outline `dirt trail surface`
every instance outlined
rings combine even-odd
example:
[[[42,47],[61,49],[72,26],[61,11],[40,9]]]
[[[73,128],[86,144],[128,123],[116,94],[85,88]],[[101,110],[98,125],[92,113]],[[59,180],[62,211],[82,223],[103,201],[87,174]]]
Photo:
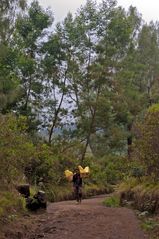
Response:
[[[107,208],[102,205],[103,196],[99,197],[90,199],[86,199],[82,201],[82,204],[77,205],[75,201],[67,201],[63,202],[53,203],[49,205],[46,213],[37,216],[37,223],[36,228],[34,224],[34,231],[32,230],[21,237],[27,239],[37,239],[41,238],[50,239],[149,239],[140,228],[139,223],[133,211],[129,209],[125,208]]]

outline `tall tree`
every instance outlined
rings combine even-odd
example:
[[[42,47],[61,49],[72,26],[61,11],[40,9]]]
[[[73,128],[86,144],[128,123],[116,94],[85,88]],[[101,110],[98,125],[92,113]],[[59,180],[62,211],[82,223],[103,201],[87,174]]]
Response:
[[[25,1],[23,0],[19,1],[15,0],[6,0],[8,1],[3,1],[1,2],[0,11],[0,23],[1,27],[0,32],[0,82],[0,111],[4,113],[8,111],[11,108],[18,98],[19,93],[18,85],[19,87],[19,81],[15,71],[16,59],[16,53],[13,48],[12,42],[13,34],[15,30],[15,22],[17,17],[17,13],[24,9],[25,7]]]
[[[140,63],[142,68],[140,72],[141,72],[142,76],[142,80],[140,80],[140,89],[145,92],[145,95],[147,99],[147,106],[149,106],[156,101],[158,101],[158,97],[153,96],[153,92],[156,84],[156,82],[158,86],[158,78],[159,72],[158,68],[159,60],[159,52],[158,31],[158,26],[152,22],[148,25],[144,24],[139,35],[138,44],[138,60]]]
[[[52,143],[54,136],[55,129],[60,128],[62,129],[63,125],[62,121],[64,117],[66,122],[67,111],[68,112],[66,103],[67,85],[69,66],[69,59],[70,55],[67,47],[67,43],[65,39],[66,38],[65,33],[61,24],[57,24],[55,31],[44,45],[42,51],[45,55],[43,62],[45,78],[45,95],[44,106],[47,111],[47,116],[45,119],[45,127],[47,127],[49,136],[48,140],[50,144]],[[43,115],[46,113],[44,111]],[[70,17],[71,19],[71,14]]]
[[[40,119],[38,115],[41,110],[40,108],[43,97],[42,93],[43,89],[43,77],[40,63],[43,56],[41,56],[40,51],[42,43],[47,37],[47,31],[44,31],[52,24],[53,18],[51,12],[48,10],[45,11],[39,4],[38,1],[33,1],[25,13],[25,14],[19,16],[16,23],[16,31],[14,41],[17,50],[19,48],[17,73],[20,79],[23,96],[21,101],[18,106],[19,112],[27,116],[29,120]]]

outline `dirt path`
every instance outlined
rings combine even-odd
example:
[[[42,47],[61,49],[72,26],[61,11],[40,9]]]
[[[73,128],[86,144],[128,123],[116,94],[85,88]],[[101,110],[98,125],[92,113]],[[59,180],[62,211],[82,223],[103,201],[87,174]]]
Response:
[[[33,231],[29,233],[30,235],[26,232],[26,236],[21,238],[30,239],[44,238],[47,239],[146,239],[148,238],[140,228],[139,223],[133,211],[129,209],[125,208],[109,208],[102,206],[103,196],[101,197],[83,200],[82,205],[76,205],[75,201],[68,201],[50,204],[47,209],[47,213],[38,216],[36,228],[34,226],[34,233]]]

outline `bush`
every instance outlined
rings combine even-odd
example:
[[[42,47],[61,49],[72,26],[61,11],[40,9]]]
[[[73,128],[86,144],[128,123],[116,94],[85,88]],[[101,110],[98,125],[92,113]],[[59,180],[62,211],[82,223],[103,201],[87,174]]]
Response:
[[[19,118],[17,118],[13,115],[8,115],[4,116],[0,115],[0,163],[1,161],[0,168],[0,180],[1,188],[5,186],[11,185],[15,183],[19,182],[23,180],[23,174],[25,166],[30,160],[33,154],[35,149],[32,143],[29,139],[26,133],[26,129],[25,120],[23,117]]]
[[[139,179],[140,181],[142,176],[143,177],[145,174],[144,169],[141,167],[133,167],[132,170],[132,176],[133,176]]]
[[[159,155],[159,104],[155,104],[149,108],[146,114],[143,122],[141,123],[136,124],[137,134],[137,139],[135,143],[134,150],[134,157],[138,160],[145,166],[147,175],[151,175],[155,180],[158,179],[159,171],[159,159],[158,161]]]
[[[120,182],[123,178],[125,174],[126,173],[127,173],[128,166],[127,163],[127,159],[123,157],[114,155],[109,155],[107,156],[106,156],[101,159],[100,158],[101,170],[98,172],[101,172],[102,176],[106,183],[111,184],[116,184]]]
[[[158,213],[159,211],[159,204],[158,200],[159,196],[159,188],[158,184],[152,184],[152,182],[148,182],[140,184],[134,179],[134,180],[128,183],[129,182],[122,183],[119,189],[120,201],[123,206],[124,204],[124,202],[127,201],[133,201],[133,203],[134,207],[141,211],[147,211],[150,213],[154,213],[154,212]]]
[[[18,213],[26,211],[25,210],[25,199],[23,197],[19,196],[18,196],[16,192],[11,192],[5,191],[7,192],[1,192],[0,195],[0,219],[3,216],[7,216],[9,218],[13,218],[12,215],[16,216]]]
[[[154,230],[154,229],[159,227],[159,223],[154,220],[150,219],[148,219],[144,221],[141,226],[144,230],[149,231],[147,232]]]
[[[115,195],[114,196],[106,198],[103,202],[103,206],[104,205],[108,207],[119,207],[120,205],[120,200],[119,196]]]

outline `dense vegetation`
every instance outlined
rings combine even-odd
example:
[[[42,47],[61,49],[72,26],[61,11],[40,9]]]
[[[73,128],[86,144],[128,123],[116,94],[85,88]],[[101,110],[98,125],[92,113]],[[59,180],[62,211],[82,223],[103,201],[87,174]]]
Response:
[[[159,165],[158,161],[159,151],[158,143],[159,95],[159,22],[145,23],[135,7],[130,7],[128,11],[117,5],[115,0],[104,0],[100,5],[90,0],[78,10],[74,17],[70,12],[65,19],[60,23],[53,25],[54,19],[52,12],[41,7],[37,1],[33,1],[29,6],[25,0],[9,0],[1,2],[0,15],[0,81],[0,183],[1,193],[7,191],[12,192],[15,185],[20,183],[27,182],[36,187],[42,180],[42,186],[48,193],[51,200],[56,200],[58,192],[65,194],[70,192],[63,174],[66,168],[72,169],[79,164],[83,166],[89,165],[91,169],[90,179],[86,181],[86,187],[90,191],[90,187],[100,189],[110,184],[115,184],[123,179],[131,177],[147,180],[158,181]],[[61,191],[61,187],[66,188]],[[60,195],[61,199],[65,195]]]

